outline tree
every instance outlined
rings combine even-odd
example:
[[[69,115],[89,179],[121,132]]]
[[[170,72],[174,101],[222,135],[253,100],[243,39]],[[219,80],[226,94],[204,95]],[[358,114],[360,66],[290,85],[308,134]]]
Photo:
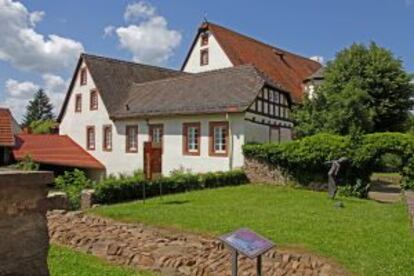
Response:
[[[26,107],[26,112],[24,116],[23,123],[24,126],[30,126],[31,123],[35,121],[52,120],[54,119],[53,106],[50,102],[49,98],[43,90],[44,89],[40,89],[34,94],[34,98],[29,103]]]
[[[389,50],[380,47],[372,42],[368,47],[362,44],[354,44],[338,53],[334,61],[328,63],[325,72],[325,82],[316,90],[316,97],[311,100],[305,100],[303,104],[296,109],[293,116],[297,123],[296,130],[298,136],[305,136],[314,134],[318,132],[327,132],[345,135],[355,132],[365,133],[391,131],[402,131],[406,129],[409,112],[413,105],[412,98],[414,94],[414,87],[410,82],[410,78],[403,68],[401,60],[395,58]]]
[[[30,126],[31,132],[34,134],[49,134],[54,133],[55,129],[57,128],[58,124],[55,120],[47,119],[49,120],[42,120],[32,121],[29,126]]]

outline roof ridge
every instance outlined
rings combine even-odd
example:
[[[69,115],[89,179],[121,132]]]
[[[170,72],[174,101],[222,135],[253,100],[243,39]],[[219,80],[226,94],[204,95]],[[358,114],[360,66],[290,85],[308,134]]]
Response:
[[[256,43],[261,44],[273,49],[273,50],[277,50],[282,51],[291,55],[297,56],[297,57],[308,60],[321,65],[320,63],[308,57],[302,56],[304,55],[297,54],[281,48],[275,46],[270,44],[271,43],[264,42],[255,38],[239,32],[228,28],[217,24],[209,22],[206,24],[218,27],[230,32],[231,32],[244,38]]]
[[[136,66],[141,66],[150,68],[162,71],[169,71],[179,73],[184,73],[184,72],[170,68],[163,67],[154,65],[141,63],[130,61],[104,56],[86,53],[82,53],[81,56],[82,57],[87,57],[91,58],[104,60],[112,62],[120,63],[129,64]]]
[[[181,75],[169,77],[167,78],[154,80],[145,82],[137,83],[133,83],[134,86],[142,86],[154,83],[158,83],[172,81],[179,80],[196,77],[206,76],[215,74],[220,73],[223,71],[236,71],[242,68],[247,67],[245,68],[250,68],[258,70],[253,64],[247,63],[248,64],[243,64],[235,66],[211,70],[197,73],[188,73]]]

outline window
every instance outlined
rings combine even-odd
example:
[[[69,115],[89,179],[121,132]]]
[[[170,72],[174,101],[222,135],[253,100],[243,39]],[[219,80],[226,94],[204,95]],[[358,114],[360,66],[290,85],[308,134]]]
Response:
[[[110,125],[106,125],[104,126],[103,127],[103,150],[106,151],[112,151],[112,126]]]
[[[277,103],[279,103],[279,101],[280,93],[278,92],[275,93],[275,97],[274,101]]]
[[[91,90],[90,95],[90,110],[97,110],[98,108],[98,94],[96,90]]]
[[[261,100],[257,100],[257,110],[259,113],[262,112],[262,101]]]
[[[272,90],[268,90],[269,96],[269,101],[272,102],[274,101],[273,97],[274,93],[274,91]]]
[[[138,126],[126,126],[126,152],[132,152],[130,153],[137,152],[138,152]]]
[[[77,94],[75,97],[75,112],[81,112],[82,108],[82,96],[81,94]]]
[[[200,132],[201,130],[200,123],[184,123],[183,126],[183,154],[186,155],[200,155]]]
[[[205,46],[208,45],[209,39],[209,33],[206,32],[202,34],[201,37],[201,46]]]
[[[150,125],[150,140],[155,143],[162,143],[163,129],[163,125]]]
[[[87,126],[87,149],[90,150],[95,150],[95,127],[93,126]]]
[[[226,122],[211,122],[210,125],[210,155],[215,156],[227,156],[228,148],[228,123]]]
[[[201,49],[200,56],[200,64],[201,66],[208,65],[209,60],[209,56],[208,49],[203,49],[202,51]]]
[[[80,72],[80,85],[82,86],[87,84],[87,72],[86,68],[82,68]]]

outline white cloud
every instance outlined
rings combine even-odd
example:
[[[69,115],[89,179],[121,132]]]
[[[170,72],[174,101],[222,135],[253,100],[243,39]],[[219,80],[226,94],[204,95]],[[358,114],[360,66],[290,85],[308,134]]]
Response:
[[[314,56],[310,57],[310,59],[318,62],[322,64],[324,64],[324,57],[322,56]]]
[[[137,23],[116,28],[115,33],[117,34],[121,48],[125,49],[131,52],[133,57],[132,58],[135,62],[139,62],[159,65],[165,63],[172,55],[175,48],[180,44],[182,36],[180,32],[168,28],[168,24],[166,19],[156,13],[156,9],[152,6],[145,2],[140,2],[127,6],[124,16],[127,23],[133,21]]]
[[[8,79],[5,84],[6,94],[9,98],[10,97],[18,99],[26,99],[32,95],[34,91],[38,90],[39,86],[31,82],[26,81],[24,82],[19,82],[13,79]]]
[[[130,4],[128,5],[126,9],[124,14],[124,18],[126,22],[138,20],[142,18],[146,18],[150,17],[155,16],[156,12],[156,9],[148,3],[143,1],[139,1],[141,2]]]
[[[412,6],[414,4],[414,0],[404,0],[406,6]]]
[[[5,84],[5,98],[4,102],[0,103],[0,106],[5,106],[10,108],[15,118],[20,122],[21,122],[28,103],[32,99],[35,92],[42,88],[44,89],[45,93],[49,96],[50,100],[54,107],[54,112],[57,114],[60,110],[64,97],[70,80],[65,81],[62,77],[51,74],[44,74],[42,77],[42,85],[27,81],[22,82],[12,79],[7,80]]]
[[[114,33],[115,29],[115,27],[111,25],[110,25],[104,28],[104,38],[110,36]]]
[[[34,11],[36,12],[32,12],[29,16],[29,18],[31,25],[31,26],[35,27],[37,23],[41,21],[43,18],[45,14],[43,11]]]
[[[75,64],[78,56],[84,49],[80,42],[53,34],[46,37],[35,30],[36,24],[40,22],[46,13],[39,11],[29,12],[25,6],[19,2],[10,0],[0,0],[0,31],[1,35],[0,52],[0,60],[8,62],[16,68],[44,74],[71,67]]]

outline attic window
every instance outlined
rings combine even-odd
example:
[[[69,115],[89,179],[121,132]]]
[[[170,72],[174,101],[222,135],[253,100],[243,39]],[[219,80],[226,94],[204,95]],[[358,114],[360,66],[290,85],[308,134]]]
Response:
[[[96,90],[91,90],[90,95],[90,110],[97,110],[98,108],[98,94]]]
[[[80,94],[76,94],[75,99],[75,112],[81,112],[82,108],[82,95]]]
[[[200,51],[200,64],[201,66],[208,65],[209,61],[209,54],[208,49],[204,49]]]
[[[205,32],[201,34],[201,46],[205,46],[208,45],[209,41],[209,33],[207,32]]]
[[[80,85],[82,86],[87,84],[87,72],[86,68],[82,68],[80,72]]]

